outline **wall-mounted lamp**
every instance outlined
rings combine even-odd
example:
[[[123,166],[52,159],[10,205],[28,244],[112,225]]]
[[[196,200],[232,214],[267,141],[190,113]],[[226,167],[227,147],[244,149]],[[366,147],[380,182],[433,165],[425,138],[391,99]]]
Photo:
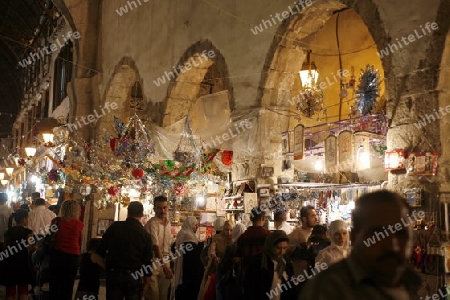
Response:
[[[370,167],[370,155],[368,151],[366,151],[365,147],[362,145],[360,145],[357,151],[357,170],[362,170],[371,168]]]
[[[6,186],[9,182],[9,180],[3,179],[0,181],[3,186]]]
[[[42,136],[43,136],[44,144],[45,147],[53,147],[55,146],[54,141],[54,137],[53,133],[43,133]]]
[[[390,152],[385,152],[385,171],[400,170],[405,169],[405,150],[403,149],[396,149],[398,150],[388,151]]]
[[[26,147],[25,150],[26,156],[30,158],[34,156],[36,153],[36,148],[32,147]]]
[[[11,176],[13,174],[14,170],[14,168],[8,167],[9,168],[5,168],[7,175]]]
[[[323,172],[324,170],[324,159],[322,157],[318,157],[314,164],[314,169],[317,171]]]
[[[0,172],[0,180],[4,180],[5,174],[6,173]]]

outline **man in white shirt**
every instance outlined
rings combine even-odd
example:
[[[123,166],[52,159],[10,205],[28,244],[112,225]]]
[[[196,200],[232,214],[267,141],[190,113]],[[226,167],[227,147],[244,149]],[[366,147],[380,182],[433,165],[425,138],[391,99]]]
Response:
[[[6,193],[0,193],[0,251],[3,250],[4,242],[4,234],[7,229],[8,225],[8,221],[10,216],[13,212],[13,210],[5,203],[8,201],[8,197]]]
[[[147,294],[145,295],[145,299],[150,300],[167,300],[170,285],[173,274],[172,270],[170,268],[169,264],[164,264],[164,257],[170,257],[170,246],[172,241],[171,230],[171,223],[168,217],[168,204],[166,196],[158,196],[154,198],[154,204],[155,216],[149,220],[145,226],[145,229],[151,236],[153,246],[154,256],[153,260],[158,263],[154,264],[158,267],[153,271],[150,282],[150,287]]]
[[[36,234],[40,234],[45,235],[46,233],[46,228],[50,227],[51,222],[56,216],[56,214],[46,208],[46,202],[43,198],[39,198],[33,201],[34,209],[29,214],[28,219],[29,217],[29,223],[28,227]]]
[[[300,213],[301,226],[297,226],[291,233],[289,236],[289,241],[288,254],[292,254],[296,246],[300,244],[305,244],[307,241],[312,231],[314,226],[318,223],[318,217],[314,207],[310,205],[301,208]]]
[[[286,220],[287,220],[286,213],[281,211],[276,211],[274,214],[274,228],[277,230],[282,230],[288,235],[292,232],[293,228]]]
[[[301,226],[297,226],[289,235],[289,239],[288,254],[292,261],[294,269],[294,275],[297,276],[304,273],[304,272],[308,267],[308,261],[304,259],[297,257],[295,251],[297,246],[302,247],[308,247],[307,243],[309,236],[310,236],[314,226],[318,223],[318,217],[314,207],[310,205],[301,208],[300,212]]]

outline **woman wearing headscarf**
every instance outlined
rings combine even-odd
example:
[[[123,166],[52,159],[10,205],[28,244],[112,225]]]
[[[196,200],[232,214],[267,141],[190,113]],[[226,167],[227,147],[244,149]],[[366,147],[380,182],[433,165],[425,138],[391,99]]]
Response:
[[[322,263],[326,263],[328,267],[333,264],[347,257],[350,251],[349,244],[349,237],[348,233],[347,224],[342,220],[336,220],[331,222],[328,230],[331,241],[331,245],[325,248],[318,253],[316,257],[315,262],[320,264]]]
[[[210,276],[208,288],[203,297],[203,300],[210,300],[223,299],[223,294],[222,289],[223,288],[219,287],[220,283],[216,278],[222,278],[220,272],[217,272],[217,267],[220,262],[223,258],[225,254],[226,249],[232,242],[232,233],[234,225],[232,221],[225,221],[224,217],[220,217],[216,219],[215,226],[216,234],[212,236],[210,245],[208,249],[208,263],[205,269],[205,276]],[[219,292],[219,295],[216,293]]]
[[[235,300],[241,295],[239,292],[240,289],[237,282],[236,278],[239,271],[239,262],[240,258],[236,254],[236,242],[240,235],[245,232],[246,228],[245,224],[239,223],[234,226],[232,234],[232,244],[228,245],[225,251],[225,253],[217,268],[216,289],[216,300],[231,299]]]
[[[244,298],[255,300],[270,299],[275,300],[296,299],[296,287],[292,279],[293,273],[293,267],[291,263],[285,256],[289,241],[288,237],[284,231],[280,230],[276,230],[266,237],[263,251],[252,258],[248,272],[245,277],[244,282]]]
[[[196,233],[199,226],[197,218],[189,215],[184,221],[181,229],[176,238],[175,249],[181,254],[174,262],[174,278],[172,286],[171,298],[172,300],[174,295],[176,299],[196,300],[199,290],[203,274],[203,267],[200,258],[200,254],[204,244],[198,241]]]

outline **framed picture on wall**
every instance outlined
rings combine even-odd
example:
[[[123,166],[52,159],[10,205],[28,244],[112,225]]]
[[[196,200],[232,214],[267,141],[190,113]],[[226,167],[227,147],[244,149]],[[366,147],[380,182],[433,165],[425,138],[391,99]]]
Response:
[[[290,153],[290,145],[289,136],[289,132],[283,132],[282,135],[282,154],[285,155],[289,153]]]
[[[105,233],[106,229],[115,221],[112,219],[98,219],[97,231],[97,235],[100,236],[101,236]]]

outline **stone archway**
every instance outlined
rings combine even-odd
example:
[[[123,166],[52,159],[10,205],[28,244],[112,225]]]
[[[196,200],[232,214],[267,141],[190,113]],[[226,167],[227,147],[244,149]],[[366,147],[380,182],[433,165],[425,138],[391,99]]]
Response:
[[[276,33],[271,46],[267,54],[260,81],[258,96],[261,106],[266,112],[260,120],[265,124],[270,124],[266,131],[270,134],[267,139],[271,141],[269,153],[280,153],[281,137],[280,133],[292,129],[297,122],[298,117],[303,118],[302,123],[307,126],[336,121],[322,118],[321,122],[304,122],[305,116],[298,112],[293,118],[292,107],[295,97],[301,89],[298,71],[302,68],[302,64],[306,57],[306,50],[320,47],[316,40],[319,31],[327,26],[327,21],[340,14],[360,19],[361,25],[367,27],[367,35],[373,38],[374,47],[379,48],[387,39],[382,23],[375,4],[368,1],[354,3],[350,1],[323,0],[315,2],[311,7],[307,7],[297,15],[292,15],[283,21]],[[384,73],[383,69],[388,68],[391,64],[391,59],[388,55],[381,62],[375,51],[371,50],[372,61],[377,61],[378,68]],[[270,156],[266,157],[266,163],[274,163],[276,175],[281,173],[280,159],[272,160]],[[359,78],[359,68],[365,68],[364,64],[356,67],[355,77]],[[387,99],[390,91],[387,87],[384,91]],[[334,78],[331,72],[326,77]],[[390,78],[396,78],[390,72]],[[339,121],[341,118],[341,114],[339,109]],[[341,69],[350,69],[348,65],[347,67]],[[335,67],[334,71],[341,68]],[[338,81],[336,87],[340,86]],[[340,93],[338,89],[336,96]],[[336,105],[331,102],[331,106]],[[315,47],[312,43],[316,43]]]
[[[437,80],[436,90],[439,91],[438,100],[438,104],[440,111],[446,114],[442,113],[439,128],[439,139],[441,151],[440,155],[438,175],[440,184],[441,182],[440,192],[444,193],[440,200],[448,204],[450,200],[449,194],[450,190],[450,140],[447,135],[450,130],[450,115],[448,114],[447,107],[450,109],[449,103],[450,91],[448,87],[450,80],[450,22],[446,13],[450,8],[448,1],[442,1],[438,13],[436,20],[440,25],[440,29],[447,34],[437,35],[433,41],[433,46],[427,52],[427,58],[432,60],[428,63],[436,68],[440,74],[436,74]],[[424,135],[427,135],[432,126],[428,126],[422,129]],[[430,116],[434,112],[429,112]]]
[[[114,70],[113,75],[107,85],[101,106],[106,113],[100,118],[96,125],[96,133],[100,134],[103,129],[110,131],[114,128],[114,115],[126,123],[130,117],[131,111],[130,104],[131,106],[131,97],[133,93],[132,89],[137,81],[141,87],[142,85],[142,80],[133,59],[125,56],[116,66]],[[106,105],[118,107],[115,109],[105,109]],[[144,100],[145,102],[145,97],[143,95]]]
[[[180,59],[176,67],[170,71],[169,75],[174,77],[170,83],[168,90],[168,95],[163,104],[163,119],[158,122],[164,126],[170,125],[184,118],[198,97],[209,93],[205,90],[208,86],[212,86],[210,92],[218,92],[224,90],[229,90],[231,110],[234,106],[234,100],[231,83],[229,79],[228,70],[225,59],[218,49],[209,41],[206,40],[197,42],[187,49]]]

